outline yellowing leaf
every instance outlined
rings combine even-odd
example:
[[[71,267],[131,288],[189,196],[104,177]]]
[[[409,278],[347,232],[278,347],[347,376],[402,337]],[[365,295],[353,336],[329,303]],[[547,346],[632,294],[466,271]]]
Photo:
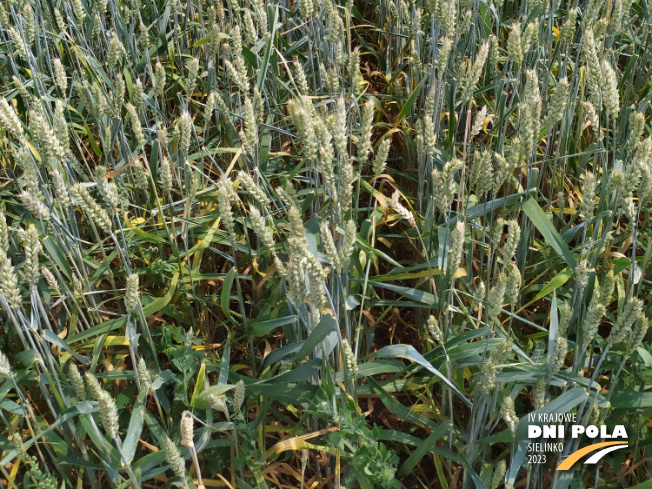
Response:
[[[308,434],[297,436],[278,442],[267,451],[267,457],[278,454],[288,450],[293,450],[312,449],[325,451],[331,453],[335,453],[336,450],[330,447],[309,444],[305,440],[320,436],[341,429],[337,426],[317,431]]]

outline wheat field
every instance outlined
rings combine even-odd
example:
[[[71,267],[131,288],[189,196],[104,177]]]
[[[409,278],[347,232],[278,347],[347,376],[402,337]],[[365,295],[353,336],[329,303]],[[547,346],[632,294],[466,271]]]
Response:
[[[652,488],[652,352],[648,324],[651,312],[652,246],[652,17],[647,0],[185,0],[0,0],[0,488],[78,489],[123,488],[407,488],[480,489]],[[569,470],[556,470],[574,451],[607,438],[620,425],[626,434],[627,449],[610,452],[596,464],[577,463]],[[566,413],[561,439],[528,439],[531,421]],[[570,424],[602,427],[599,436],[571,436]],[[532,442],[559,442],[559,448],[531,453]]]

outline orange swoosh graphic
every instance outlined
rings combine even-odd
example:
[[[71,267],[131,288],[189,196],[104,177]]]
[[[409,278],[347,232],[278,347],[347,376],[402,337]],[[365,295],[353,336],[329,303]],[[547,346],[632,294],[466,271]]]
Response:
[[[575,452],[567,457],[559,466],[556,470],[568,470],[582,457],[587,454],[608,446],[616,445],[621,444],[626,446],[628,442],[617,441],[613,442],[606,442],[594,444],[590,445]]]

